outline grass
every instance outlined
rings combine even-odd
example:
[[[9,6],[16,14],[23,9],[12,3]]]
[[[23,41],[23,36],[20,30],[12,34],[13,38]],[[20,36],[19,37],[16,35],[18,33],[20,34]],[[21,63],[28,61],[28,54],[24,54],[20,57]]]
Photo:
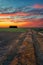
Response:
[[[43,28],[34,28],[32,29],[38,32],[42,32],[43,34]]]
[[[23,28],[0,28],[0,32],[26,32],[27,30]]]

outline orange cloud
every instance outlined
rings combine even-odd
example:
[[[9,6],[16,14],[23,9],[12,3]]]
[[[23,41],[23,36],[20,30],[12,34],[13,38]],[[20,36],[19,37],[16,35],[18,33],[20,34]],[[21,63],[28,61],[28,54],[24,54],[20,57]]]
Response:
[[[18,20],[17,19],[15,23],[15,20],[6,18],[1,18],[0,21],[0,28],[3,28],[1,27],[5,28],[11,26],[16,26],[21,27],[25,25],[26,25],[27,22],[21,21],[21,22]]]
[[[17,20],[15,23],[14,19],[11,23],[11,19],[4,19],[0,20],[0,27],[8,27],[12,25],[12,26],[16,26],[15,25],[19,27],[43,27],[43,19],[27,19],[23,21],[21,21],[21,22]]]
[[[16,12],[16,15],[23,16],[28,16],[30,14],[22,12],[18,12],[17,14]]]
[[[24,20],[20,19],[16,19],[16,20],[9,18],[0,18],[0,27],[9,27],[10,25],[14,26],[17,25],[19,27],[43,27],[43,19],[34,19],[36,18],[32,19],[22,19]],[[14,16],[19,15],[24,16],[29,15],[29,14],[21,12],[13,14],[0,14],[0,16]]]
[[[26,25],[24,26],[27,27],[43,27],[43,20],[41,19],[35,19],[28,21]]]
[[[6,14],[0,14],[0,16],[17,16],[15,15],[22,16],[26,16],[30,15],[30,14],[22,12],[18,12],[18,13]]]
[[[0,16],[15,16],[15,14],[0,14]]]
[[[32,7],[37,8],[43,8],[43,5],[36,4]]]

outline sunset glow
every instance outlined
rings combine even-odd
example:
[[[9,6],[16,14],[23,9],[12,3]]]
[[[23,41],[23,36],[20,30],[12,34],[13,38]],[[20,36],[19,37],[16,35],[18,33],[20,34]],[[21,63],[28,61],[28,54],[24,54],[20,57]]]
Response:
[[[11,0],[11,4],[9,0],[6,0],[6,1],[2,2],[2,0],[0,2],[1,5],[0,5],[0,28],[5,28],[10,26],[18,26],[18,27],[43,27],[43,4],[42,1],[40,1],[38,2],[37,0],[33,2],[33,1],[29,1],[29,0],[26,1],[26,0],[25,1],[24,0],[21,0],[19,1],[17,0],[17,3],[16,0]],[[7,4],[5,4],[7,2]],[[15,3],[17,4],[15,5]],[[25,2],[25,5],[24,2]],[[12,4],[12,5],[11,5]]]
[[[16,26],[21,27],[27,24],[27,22],[21,22],[15,21],[17,22],[13,21],[11,20],[13,19],[0,19],[0,27],[5,27],[3,28],[11,26]]]

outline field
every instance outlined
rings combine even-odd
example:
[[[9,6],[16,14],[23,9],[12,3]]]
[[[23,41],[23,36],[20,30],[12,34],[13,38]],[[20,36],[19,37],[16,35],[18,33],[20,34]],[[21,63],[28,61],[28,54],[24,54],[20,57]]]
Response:
[[[39,32],[43,33],[43,28],[31,28],[34,30],[38,32]]]
[[[0,28],[0,65],[43,65],[43,35],[39,34],[40,31],[38,31],[38,34],[36,30],[37,29],[30,28],[24,29],[26,28],[16,28],[18,29],[14,28],[2,28],[4,29]]]
[[[0,28],[0,33],[1,31],[4,32],[2,31],[9,32],[26,32],[28,30],[21,28]]]

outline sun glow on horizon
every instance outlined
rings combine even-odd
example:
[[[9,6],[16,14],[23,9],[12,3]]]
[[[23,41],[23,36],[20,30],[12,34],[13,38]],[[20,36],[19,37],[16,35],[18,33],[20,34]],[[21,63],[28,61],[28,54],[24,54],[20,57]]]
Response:
[[[0,19],[0,28],[5,28],[10,26],[14,26],[23,27],[27,24],[27,21],[25,21],[19,18],[18,20],[18,18],[16,19],[9,18],[10,16],[2,16]],[[6,17],[6,18],[5,19],[5,17]],[[8,17],[8,18],[7,18],[7,17]]]
[[[30,16],[30,18],[27,17],[27,14],[24,13],[24,14],[23,13],[17,13],[17,14],[0,14],[0,28],[6,28],[6,27],[8,28],[9,26],[18,26],[18,27],[43,27],[43,20],[42,17],[41,18],[40,17],[38,18],[35,16],[35,17],[32,17],[32,16],[34,16],[34,15],[29,15]],[[24,15],[26,18],[23,18]],[[17,15],[19,15],[18,17]],[[15,15],[15,16],[14,16]],[[32,17],[32,18],[31,18]]]
[[[25,25],[26,25],[27,22],[0,22],[0,27],[5,28],[11,26],[16,26],[21,27]]]

